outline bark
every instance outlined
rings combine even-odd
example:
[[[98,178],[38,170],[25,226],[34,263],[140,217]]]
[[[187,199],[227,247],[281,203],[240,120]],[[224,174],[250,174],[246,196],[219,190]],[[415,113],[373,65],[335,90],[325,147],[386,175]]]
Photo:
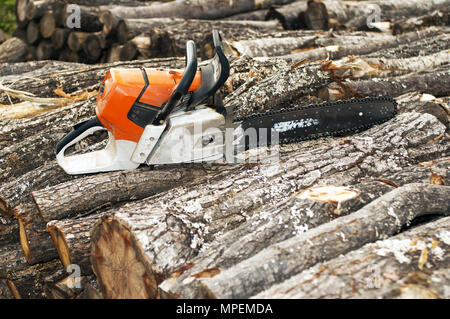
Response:
[[[58,56],[58,52],[54,47],[51,42],[47,40],[48,41],[41,41],[37,47],[36,54],[37,59],[40,60],[49,60],[56,59]]]
[[[9,281],[10,281],[12,290],[16,291],[17,295],[17,299],[45,299],[44,288],[44,279],[48,276],[54,273],[59,270],[62,266],[59,260],[54,260],[47,263],[34,265],[24,270],[17,272],[13,274],[8,277]]]
[[[19,241],[19,227],[17,223],[14,219],[10,218],[0,217],[0,245],[6,245],[10,243],[17,242]]]
[[[74,276],[77,274],[72,274],[68,272],[66,267],[49,276],[44,279],[44,288],[45,294],[47,299],[73,299],[77,298],[84,293],[86,289],[90,289],[90,287],[95,286],[95,276],[88,276],[84,275],[80,276]]]
[[[345,23],[349,27],[359,29],[367,26],[368,22],[375,22],[373,15],[377,13],[378,9],[382,19],[394,20],[400,18],[410,16],[419,16],[439,9],[448,7],[450,4],[449,0],[444,0],[431,2],[424,0],[416,0],[412,6],[410,1],[404,0],[394,2],[387,0],[379,0],[371,1],[369,6],[367,3],[357,1],[349,2],[345,2],[333,0],[323,0],[322,2],[326,7],[330,17],[337,18],[341,23]]]
[[[423,298],[435,297],[440,298],[447,296],[439,296],[432,287],[434,275],[444,269],[449,257],[442,253],[448,249],[448,242],[443,241],[441,236],[447,232],[450,226],[450,218],[446,217],[409,230],[391,238],[368,244],[357,250],[323,263],[319,263],[282,283],[271,288],[255,296],[255,298],[340,298],[357,298],[370,294],[374,299],[387,292],[395,292],[388,298],[404,298],[408,296],[406,292],[412,292],[413,296]],[[439,286],[446,284],[442,281]]]
[[[450,195],[450,187],[437,185],[410,184],[394,190],[376,200],[354,213],[320,226],[310,231],[275,245],[270,246],[254,256],[230,268],[211,278],[204,278],[200,279],[202,287],[200,297],[217,298],[247,298],[273,286],[310,267],[319,262],[326,261],[359,248],[363,245],[384,238],[389,237],[400,231],[401,227],[411,222],[414,218],[427,214],[438,214],[447,215],[450,207],[447,199]]]
[[[292,145],[291,151],[285,149],[281,168],[276,164],[266,163],[255,166],[238,165],[230,167],[220,175],[208,174],[209,180],[205,182],[198,181],[193,185],[172,189],[169,194],[163,194],[113,210],[111,216],[101,222],[93,229],[91,262],[105,297],[154,297],[159,294],[156,285],[178,268],[188,265],[203,248],[218,238],[221,234],[237,228],[257,211],[261,211],[261,218],[269,218],[266,213],[265,205],[282,202],[300,190],[320,182],[322,176],[330,176],[335,174],[335,180],[342,183],[351,176],[378,176],[394,164],[386,162],[392,148],[402,149],[408,147],[421,149],[426,142],[441,134],[446,129],[433,116],[407,113],[388,123],[353,137],[349,143],[330,142],[320,147],[317,142]],[[442,156],[442,151],[446,146],[434,145],[435,149],[432,153],[427,148],[423,152],[429,155]],[[414,135],[426,127],[435,127],[425,137]],[[123,277],[113,277],[113,269],[123,269]],[[364,140],[373,137],[373,144],[366,149]],[[403,158],[395,159],[406,165],[404,161],[416,161],[411,158],[407,160]],[[234,237],[234,242],[249,243]],[[390,140],[401,135],[406,139]],[[124,254],[127,249],[135,253]],[[332,165],[337,162],[342,164],[338,167]],[[370,163],[380,163],[376,168]],[[413,142],[409,142],[408,134]],[[259,239],[254,241],[265,243]],[[302,176],[301,180],[294,177]]]
[[[380,34],[371,34],[367,33],[366,39],[361,38],[355,43],[346,43],[344,38],[344,42],[337,41],[333,44],[326,43],[324,47],[315,48],[301,52],[286,55],[285,58],[290,58],[294,61],[301,61],[305,59],[313,61],[323,59],[338,59],[350,55],[364,55],[384,49],[393,48],[403,44],[408,44],[411,42],[419,41],[422,39],[429,39],[435,36],[442,34],[442,30],[435,27],[431,27],[420,31],[407,33],[397,36],[392,36]]]
[[[12,293],[10,289],[10,285],[7,279],[0,279],[0,299],[15,299],[15,297]]]
[[[17,0],[15,3],[15,10],[16,22],[19,28],[23,28],[27,25],[30,20],[28,19],[27,18],[26,10],[29,2],[32,2],[29,0]]]
[[[41,36],[45,39],[50,39],[55,31],[56,25],[55,19],[52,12],[48,10],[40,20],[39,27],[40,32]]]
[[[232,93],[225,98],[224,103],[226,107],[233,106],[237,118],[266,110],[274,110],[281,109],[289,105],[290,101],[294,101],[302,96],[313,95],[317,89],[330,83],[332,80],[328,72],[322,70],[322,67],[316,63],[312,63],[307,65],[299,65],[289,66],[280,70],[271,76],[256,84],[248,83]]]
[[[227,269],[253,256],[270,245],[281,242],[301,233],[319,226],[342,216],[350,214],[394,188],[413,182],[429,183],[431,174],[428,167],[414,166],[399,172],[388,167],[384,173],[362,173],[357,169],[351,169],[344,174],[340,173],[329,174],[318,180],[313,184],[328,185],[349,185],[333,192],[333,188],[315,187],[310,188],[305,191],[285,190],[283,194],[285,199],[268,203],[255,211],[248,213],[249,218],[237,228],[217,237],[213,242],[202,249],[202,253],[188,262],[193,266],[182,274],[176,272],[159,286],[167,295],[188,298],[198,298],[201,290],[201,282],[192,278],[201,278],[202,274],[207,274],[207,269]],[[445,160],[434,164],[432,170],[448,179],[450,174]],[[336,198],[337,193],[348,196],[340,200]],[[242,208],[247,211],[246,206]]]
[[[450,79],[450,69],[447,65],[428,72],[418,74],[414,73],[396,77],[371,79],[372,80],[354,81],[345,81],[342,86],[334,82],[321,91],[320,96],[328,100],[337,100],[343,97],[356,96],[398,96],[413,91],[418,91],[422,93],[427,93],[436,96],[449,96],[450,90],[446,84]]]
[[[28,44],[35,44],[39,41],[41,36],[40,33],[40,24],[33,20],[28,23],[26,30],[26,40]]]
[[[172,188],[181,183],[186,183],[201,175],[202,171],[198,168],[194,170],[191,168],[183,168],[183,166],[172,167],[153,170],[145,168],[127,172],[114,172],[90,176],[60,184],[37,191],[31,192],[39,211],[42,219],[46,222],[77,216],[102,206],[106,203],[114,204],[119,202],[140,199],[159,193]],[[69,188],[70,192],[66,192]]]
[[[2,30],[0,30],[0,44],[1,44],[7,40],[11,38],[11,36],[6,33]]]
[[[450,26],[450,15],[449,8],[442,8],[444,9],[437,10],[429,14],[423,16],[404,19],[397,22],[393,25],[392,29],[393,35],[398,34],[406,32],[410,32],[422,28],[432,26]]]
[[[123,44],[137,36],[141,34],[150,32],[156,28],[162,28],[174,25],[183,23],[184,19],[166,18],[154,18],[152,19],[120,19],[117,24],[117,37],[120,44]]]
[[[202,19],[213,20],[220,19],[237,14],[248,12],[258,9],[263,9],[275,4],[286,4],[294,1],[292,0],[266,0],[256,2],[252,0],[247,0],[236,2],[226,2],[218,0],[202,0],[192,3],[182,0],[171,2],[154,4],[149,6],[135,7],[129,7],[117,6],[110,10],[112,14],[124,19],[132,19],[170,17],[174,17],[188,19]]]
[[[285,30],[292,30],[305,29],[306,27],[305,21],[298,16],[306,11],[307,5],[305,1],[297,1],[290,4],[284,6],[276,7],[273,6],[269,8],[265,17],[265,20],[276,19],[279,21]]]
[[[0,62],[6,62],[11,63],[24,61],[28,53],[28,48],[25,42],[18,38],[12,38],[0,44]]]
[[[24,202],[15,208],[15,217],[18,222],[20,230],[20,243],[26,259],[31,266],[39,263],[48,262],[58,257],[57,252],[53,244],[51,236],[46,230],[46,224],[40,219],[38,210],[33,202]]]
[[[0,246],[0,278],[9,279],[12,274],[19,272],[28,268],[29,266],[25,258],[22,250],[19,243],[11,243],[9,244]]]
[[[61,50],[58,58],[59,61],[69,62],[78,63],[83,63],[87,62],[87,60],[84,55],[84,52],[75,52],[71,50],[68,48],[63,48],[65,49]]]
[[[245,20],[250,21],[248,20],[259,21],[264,21],[268,10],[262,9],[259,10],[255,10],[250,12],[236,14],[228,17],[224,18],[224,20]]]

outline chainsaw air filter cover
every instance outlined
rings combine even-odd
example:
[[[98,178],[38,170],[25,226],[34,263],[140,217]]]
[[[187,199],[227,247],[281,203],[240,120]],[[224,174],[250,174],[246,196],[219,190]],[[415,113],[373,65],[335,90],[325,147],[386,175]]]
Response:
[[[164,103],[168,101],[174,88],[180,81],[183,75],[184,70],[143,69],[113,69],[109,71],[101,85],[98,93],[96,113],[99,120],[113,135],[118,140],[126,140],[138,142],[146,125],[152,123],[158,113],[161,109]],[[202,85],[201,72],[198,71],[188,91],[194,91]]]

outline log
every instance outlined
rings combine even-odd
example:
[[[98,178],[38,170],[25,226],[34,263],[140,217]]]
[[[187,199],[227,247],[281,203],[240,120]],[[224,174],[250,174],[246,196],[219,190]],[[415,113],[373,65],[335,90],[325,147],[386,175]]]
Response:
[[[61,50],[58,58],[59,61],[69,62],[78,63],[82,63],[86,61],[85,57],[84,56],[84,52],[75,52],[71,50],[68,48],[63,48],[65,49]]]
[[[284,58],[290,58],[294,61],[301,61],[307,59],[313,61],[323,59],[338,59],[348,55],[365,55],[379,50],[393,48],[403,44],[408,44],[411,42],[419,41],[422,39],[429,39],[435,36],[442,34],[442,30],[435,27],[431,27],[420,31],[407,33],[398,36],[378,35],[367,36],[366,39],[362,38],[356,43],[340,42],[338,39],[338,42],[332,45],[326,44],[326,46],[284,56]]]
[[[7,40],[11,38],[11,36],[3,31],[4,30],[0,30],[0,44],[1,44]]]
[[[40,39],[41,35],[40,34],[40,25],[34,20],[33,20],[29,22],[26,29],[26,39],[28,44],[33,44],[37,43]]]
[[[149,6],[135,7],[131,7],[117,6],[110,10],[112,14],[123,19],[159,18],[172,17],[188,19],[198,19],[213,20],[220,19],[237,14],[248,12],[258,9],[263,9],[275,4],[286,4],[294,1],[292,0],[266,0],[256,2],[252,0],[245,0],[237,2],[225,2],[218,0],[202,0],[198,1],[194,4],[183,0],[179,1],[153,4]]]
[[[17,223],[14,219],[10,218],[0,217],[0,245],[6,245],[10,243],[17,242],[19,241],[19,228]]]
[[[273,6],[269,8],[265,17],[265,20],[277,19],[281,24],[285,30],[292,30],[305,29],[306,27],[305,21],[301,19],[299,15],[304,14],[307,8],[307,3],[304,1],[297,1],[286,5],[277,7]]]
[[[150,32],[156,28],[163,28],[169,26],[183,23],[184,19],[164,18],[155,18],[151,19],[131,19],[123,20],[125,19],[120,19],[117,24],[117,37],[120,44],[124,44],[129,40],[141,34]]]
[[[54,47],[51,42],[47,40],[48,41],[41,41],[37,47],[36,54],[37,59],[40,60],[49,60],[56,59],[58,56],[58,52]]]
[[[437,294],[433,286],[445,286],[445,282],[441,282],[437,285],[433,279],[435,273],[445,269],[449,262],[448,254],[442,253],[449,250],[448,243],[441,236],[450,230],[450,217],[445,217],[401,233],[391,238],[368,244],[359,249],[322,263],[316,265],[290,278],[284,282],[256,295],[255,298],[267,298],[282,299],[293,298],[297,299],[310,298],[360,298],[368,293],[374,298],[384,296],[388,290],[392,294],[389,298],[444,298],[449,297]]]
[[[59,260],[56,259],[50,262],[42,264],[38,264],[30,267],[22,271],[17,272],[8,276],[12,291],[15,291],[15,299],[45,299],[44,288],[44,279],[48,276],[54,273],[59,270],[62,266]]]
[[[313,0],[308,0],[307,4],[307,8],[304,14],[305,23],[308,29],[315,30],[328,30],[329,26],[329,15],[325,4],[319,1]]]
[[[53,1],[43,0],[39,1],[30,1],[28,2],[25,10],[26,12],[26,17],[28,20],[39,19],[43,17],[48,11],[51,11]]]
[[[40,20],[39,26],[39,30],[41,35],[44,39],[50,39],[55,31],[56,25],[55,19],[52,12],[48,10],[43,16]]]
[[[445,66],[426,73],[410,74],[396,77],[384,78],[378,78],[375,82],[374,80],[352,81],[345,81],[342,86],[336,83],[331,84],[320,91],[320,96],[328,100],[337,100],[343,97],[354,96],[385,96],[387,95],[395,97],[413,91],[418,91],[422,93],[427,93],[436,96],[448,96],[450,93],[448,86],[446,84],[450,79],[450,68]]]
[[[53,33],[51,38],[52,44],[56,50],[62,49],[66,42],[70,31],[69,29],[61,28],[56,28]]]
[[[87,294],[86,290],[95,289],[96,285],[94,276],[87,276],[85,275],[75,276],[67,271],[67,267],[63,269],[61,269],[54,274],[52,274],[44,279],[44,291],[47,299],[75,299],[81,297],[82,294]]]
[[[436,10],[429,14],[422,16],[418,17],[414,17],[403,19],[394,23],[392,30],[394,35],[413,31],[422,28],[432,26],[450,26],[450,13],[449,8],[442,8],[444,9]]]
[[[268,10],[262,9],[258,10],[256,10],[244,13],[241,13],[226,17],[224,20],[245,20],[250,21],[248,20],[259,21],[264,21]]]
[[[83,47],[83,45],[86,40],[90,34],[91,33],[85,32],[71,32],[68,37],[67,41],[67,45],[72,51],[76,52],[80,51]]]
[[[205,273],[205,269],[226,269],[255,255],[268,246],[282,241],[331,221],[337,218],[354,212],[392,189],[412,182],[429,183],[431,174],[428,167],[413,166],[399,173],[389,168],[378,177],[379,173],[369,174],[362,178],[359,172],[334,173],[320,180],[320,185],[351,185],[344,187],[327,187],[319,186],[295,193],[291,191],[284,192],[286,200],[271,203],[252,213],[250,218],[234,230],[225,233],[203,248],[203,252],[189,262],[194,266],[180,274],[175,272],[159,286],[169,296],[179,296],[185,298],[197,298],[201,289],[199,280],[193,282],[192,278],[200,278],[200,274]],[[448,179],[450,173],[446,161],[441,161],[432,167],[437,173],[442,174]],[[361,178],[362,182],[355,184]],[[237,241],[236,237],[242,239]]]
[[[0,246],[0,278],[9,279],[12,274],[19,272],[28,268],[29,266],[25,258],[22,250],[18,242],[14,242],[9,244]]]
[[[42,222],[39,216],[39,213],[34,203],[30,201],[22,203],[17,207],[15,209],[15,217],[18,222],[20,230],[20,243],[28,264],[33,265],[50,261],[58,257],[58,255],[50,235],[46,230],[46,223]]]
[[[16,23],[19,28],[24,28],[27,24],[31,20],[27,19],[27,12],[26,12],[29,1],[30,2],[32,1],[28,0],[16,0],[15,5],[15,9]]]
[[[450,4],[448,0],[433,2],[422,0],[415,1],[413,6],[409,1],[403,0],[394,2],[387,0],[379,0],[371,1],[369,6],[366,2],[356,1],[345,2],[333,0],[322,0],[322,2],[326,7],[330,17],[338,19],[341,23],[345,23],[349,27],[356,29],[367,28],[368,23],[376,22],[376,14],[380,14],[380,18],[385,19],[394,20],[400,17],[417,16],[423,15],[442,8],[447,8]]]
[[[410,184],[394,190],[374,201],[353,214],[340,218],[278,244],[270,246],[254,256],[230,268],[223,271],[211,278],[200,278],[202,289],[199,296],[210,298],[248,298],[283,281],[320,262],[326,261],[359,248],[365,244],[394,235],[400,231],[402,226],[409,224],[415,218],[428,214],[438,214],[447,215],[450,207],[447,199],[450,195],[450,187],[437,185]]]
[[[83,44],[83,50],[87,57],[87,60],[91,63],[97,62],[100,58],[102,54],[104,49],[110,46],[112,41],[105,38],[103,34],[99,33],[93,33],[88,35]],[[134,56],[128,59],[129,60],[133,60]]]
[[[315,141],[292,145],[287,157],[283,157],[283,169],[269,162],[255,166],[236,165],[228,168],[226,172],[206,175],[207,182],[198,181],[194,185],[172,189],[170,193],[158,195],[111,211],[111,216],[100,222],[94,229],[91,236],[92,247],[91,262],[105,298],[118,297],[137,297],[142,298],[158,296],[157,284],[184,265],[189,264],[199,251],[224,233],[236,228],[258,211],[264,215],[266,205],[283,201],[291,194],[320,182],[320,176],[336,174],[336,180],[342,182],[350,176],[377,176],[394,164],[385,162],[383,152],[389,152],[392,148],[415,147],[422,148],[425,143],[444,132],[446,128],[430,115],[420,115],[416,113],[406,113],[395,120],[353,137],[351,143],[328,142],[331,144],[320,145]],[[421,139],[413,144],[404,140],[390,140],[395,136],[407,136],[420,131],[424,127],[434,127],[432,135],[415,137]],[[426,154],[440,157],[446,146],[434,144],[435,151],[423,150]],[[123,277],[115,277],[112,285],[112,269],[122,269]],[[364,140],[369,137],[374,138],[369,150],[364,144]],[[336,163],[337,157],[342,166],[332,168],[332,163]],[[400,157],[399,161],[403,162],[416,159]],[[135,253],[125,256],[124,251],[129,249]],[[378,162],[383,163],[375,168],[369,163]],[[356,166],[364,169],[353,168],[350,174],[347,170]],[[132,270],[126,265],[134,265]],[[261,174],[267,178],[260,178]],[[243,245],[247,241],[240,241]]]
[[[59,9],[58,14],[63,16],[56,18],[61,22],[63,27],[71,29],[75,29],[79,32],[89,32],[89,33],[101,31],[102,29],[102,25],[99,19],[99,9],[95,7],[89,6],[78,6],[77,11],[71,11],[69,7],[72,4],[65,4],[65,6]],[[75,13],[79,16],[74,19],[73,15]]]
[[[6,62],[11,63],[16,62],[20,62],[24,61],[28,53],[28,47],[25,42],[18,38],[12,38],[0,44],[0,63]]]
[[[72,218],[102,206],[106,203],[114,204],[126,201],[141,199],[164,191],[172,188],[181,183],[186,183],[191,181],[202,174],[201,167],[193,168],[191,164],[188,169],[179,165],[177,166],[152,170],[145,168],[127,172],[114,172],[85,177],[36,191],[32,191],[32,195],[40,213],[41,218],[46,222],[53,220],[60,220],[66,218]],[[67,193],[67,189],[72,190]]]

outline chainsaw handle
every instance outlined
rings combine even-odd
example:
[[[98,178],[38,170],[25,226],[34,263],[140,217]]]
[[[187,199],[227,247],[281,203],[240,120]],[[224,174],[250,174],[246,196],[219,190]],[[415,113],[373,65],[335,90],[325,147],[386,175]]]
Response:
[[[164,121],[167,117],[172,111],[178,103],[182,97],[186,94],[193,81],[197,71],[197,55],[196,46],[193,40],[189,40],[186,44],[186,65],[183,76],[169,100],[155,121],[155,124],[159,124],[160,121]]]
[[[57,144],[56,149],[56,154],[58,154],[65,151],[65,149],[81,140],[86,136],[89,135],[98,130],[105,129],[104,127],[96,116],[92,118],[83,122],[79,123],[74,126],[74,130],[67,135]],[[90,130],[90,134],[82,134],[89,130]]]

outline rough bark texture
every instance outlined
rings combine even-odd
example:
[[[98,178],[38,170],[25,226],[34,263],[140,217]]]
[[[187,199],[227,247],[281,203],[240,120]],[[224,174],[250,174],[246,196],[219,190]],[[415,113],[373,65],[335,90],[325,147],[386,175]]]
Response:
[[[360,210],[350,215],[318,227],[308,232],[267,248],[256,255],[230,268],[211,278],[200,279],[202,288],[200,296],[212,298],[247,298],[282,281],[319,262],[325,261],[346,253],[368,243],[391,236],[414,219],[425,214],[438,214],[447,215],[450,208],[448,200],[450,193],[450,187],[446,186],[415,184],[410,184],[394,190],[371,203]]]
[[[444,9],[437,10],[429,14],[423,16],[404,19],[395,23],[392,28],[393,34],[398,34],[413,31],[422,28],[430,26],[450,26],[450,15],[449,8],[442,8]]]
[[[297,1],[290,4],[284,6],[276,7],[273,6],[269,8],[265,17],[265,20],[276,19],[279,21],[285,30],[295,30],[302,29],[306,27],[304,20],[299,19],[299,14],[306,12],[307,5],[306,1]]]
[[[12,38],[3,42],[0,46],[0,63],[7,62],[18,62],[23,61],[28,53],[28,48],[26,43],[22,40],[18,38]]]
[[[445,253],[449,250],[448,234],[450,230],[450,218],[446,217],[412,229],[391,238],[368,244],[359,249],[322,263],[317,264],[280,284],[273,287],[255,296],[255,298],[315,298],[359,298],[370,294],[371,298],[383,297],[396,298],[449,298],[448,290],[441,288],[449,284],[448,276],[444,277],[445,281],[437,281],[441,272],[445,272],[449,262],[449,256]]]
[[[302,145],[283,160],[282,168],[267,164],[250,169],[240,166],[230,168],[233,172],[227,171],[229,177],[225,180],[219,175],[221,181],[216,188],[206,193],[204,187],[201,183],[194,187],[190,186],[188,192],[183,188],[171,189],[170,196],[176,196],[172,202],[165,200],[163,195],[147,199],[153,203],[149,208],[146,200],[125,206],[121,208],[95,228],[92,237],[92,264],[99,280],[105,297],[130,296],[154,296],[158,294],[154,284],[191,260],[205,244],[212,241],[221,233],[235,228],[245,221],[247,216],[266,203],[287,197],[288,192],[294,193],[319,181],[321,176],[336,174],[336,179],[342,182],[343,171],[358,164],[355,174],[366,175],[378,175],[388,168],[385,164],[375,168],[367,164],[374,162],[386,163],[391,155],[382,155],[384,150],[390,150],[392,143],[398,148],[400,144],[418,146],[441,134],[445,127],[432,117],[407,112],[393,121],[352,138],[352,143],[340,145],[338,143],[309,150],[307,143]],[[395,136],[414,134],[420,121],[419,127],[430,127],[430,123],[434,122],[435,131],[429,137],[422,136],[412,144],[402,139],[389,141]],[[124,276],[119,285],[111,286],[110,267],[126,269],[134,281],[130,283]],[[122,247],[136,252],[130,257],[125,256],[117,249],[111,251],[112,247]],[[370,149],[369,153],[364,144],[364,138],[374,137]],[[343,166],[332,168],[331,162],[342,156],[340,162]],[[322,157],[320,161],[314,162],[313,154]],[[109,263],[116,256],[123,256],[118,259],[113,265]],[[129,258],[133,259],[133,269],[129,269]],[[322,154],[330,156],[328,165]],[[435,145],[438,151],[441,156],[442,146]],[[300,174],[303,178],[296,181],[295,177]],[[431,154],[430,149],[424,149],[427,155]],[[136,289],[132,291],[129,284],[133,284]],[[402,157],[397,159],[402,162],[407,159]],[[125,236],[128,240],[122,241],[121,236]],[[214,184],[212,178],[207,185]],[[360,146],[363,153],[356,151]],[[408,132],[400,133],[399,128]],[[233,197],[228,197],[229,192],[233,193]],[[309,162],[313,167],[305,166]],[[165,203],[161,208],[159,203]]]

